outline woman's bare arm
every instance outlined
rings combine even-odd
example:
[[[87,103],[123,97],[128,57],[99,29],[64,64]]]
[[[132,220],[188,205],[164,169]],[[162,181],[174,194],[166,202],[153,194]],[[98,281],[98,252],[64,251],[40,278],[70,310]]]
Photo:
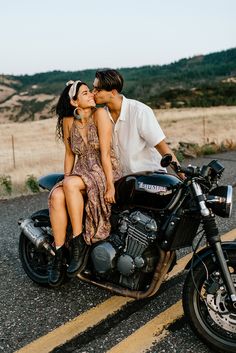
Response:
[[[73,118],[72,117],[70,118],[65,118],[64,117],[63,122],[64,142],[65,146],[64,168],[64,174],[65,176],[69,176],[72,171],[74,165],[75,157],[75,156],[71,149],[69,141],[70,135],[70,130],[73,122]]]
[[[98,108],[94,115],[94,119],[98,130],[99,144],[100,142],[101,160],[102,166],[105,174],[107,185],[107,189],[104,197],[107,202],[115,202],[115,190],[114,186],[111,159],[111,151],[112,129],[112,124],[106,111],[102,108]]]

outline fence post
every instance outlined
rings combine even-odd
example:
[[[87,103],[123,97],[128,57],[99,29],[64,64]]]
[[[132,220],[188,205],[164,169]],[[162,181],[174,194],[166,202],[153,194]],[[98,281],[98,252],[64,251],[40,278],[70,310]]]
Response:
[[[15,155],[14,141],[14,137],[15,136],[11,135],[12,147],[13,160],[13,164],[14,170],[16,168]]]
[[[203,139],[205,145],[206,143],[206,127],[205,114],[203,117]]]

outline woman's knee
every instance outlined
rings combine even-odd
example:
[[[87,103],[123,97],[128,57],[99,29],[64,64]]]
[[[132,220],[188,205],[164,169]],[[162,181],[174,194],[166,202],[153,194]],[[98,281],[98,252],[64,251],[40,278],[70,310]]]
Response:
[[[65,205],[65,196],[64,191],[62,187],[57,187],[52,193],[50,199],[50,206],[54,208],[60,207]]]
[[[65,191],[65,192],[69,191],[73,191],[77,190],[81,191],[84,190],[85,186],[81,178],[77,176],[70,176],[72,177],[67,177],[63,182],[63,188]]]

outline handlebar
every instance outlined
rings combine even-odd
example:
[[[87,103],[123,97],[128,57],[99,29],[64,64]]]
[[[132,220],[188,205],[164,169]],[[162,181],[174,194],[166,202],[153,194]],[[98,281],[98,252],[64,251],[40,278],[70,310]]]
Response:
[[[212,160],[208,165],[204,165],[201,167],[189,165],[188,167],[184,167],[180,165],[178,165],[176,161],[172,161],[172,156],[171,154],[167,154],[162,157],[161,164],[161,166],[167,168],[165,167],[171,166],[177,174],[182,173],[189,177],[199,177],[204,178],[209,181],[212,181],[218,179],[216,178],[220,178],[224,170],[223,166],[220,162],[216,160]]]
[[[171,162],[170,164],[173,168],[176,173],[183,173],[187,176],[196,177],[200,177],[201,175],[201,170],[200,168],[196,166],[193,166],[189,165],[188,167],[184,167],[179,165],[178,166],[176,162]]]

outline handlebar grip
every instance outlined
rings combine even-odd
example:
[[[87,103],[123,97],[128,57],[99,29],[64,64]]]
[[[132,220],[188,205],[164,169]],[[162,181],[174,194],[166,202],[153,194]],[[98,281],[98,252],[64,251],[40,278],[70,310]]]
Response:
[[[199,167],[195,167],[191,166],[186,167],[178,166],[178,173],[180,172],[185,174],[187,176],[201,176]]]

